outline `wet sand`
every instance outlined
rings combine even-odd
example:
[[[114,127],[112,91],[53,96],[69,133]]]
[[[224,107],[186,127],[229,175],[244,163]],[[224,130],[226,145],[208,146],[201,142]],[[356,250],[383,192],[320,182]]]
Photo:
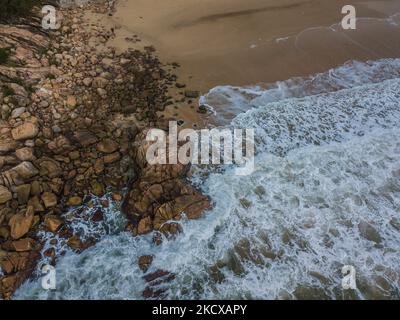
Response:
[[[302,76],[325,71],[352,59],[365,60],[400,56],[400,15],[394,18],[398,25],[388,22],[387,18],[400,10],[400,1],[392,0],[385,1],[317,0],[173,0],[120,0],[117,5],[115,14],[105,22],[116,29],[116,37],[109,44],[121,49],[153,45],[162,61],[179,63],[181,67],[175,70],[179,82],[187,84],[189,89],[199,90],[203,93],[218,85],[246,85],[284,80],[296,76]],[[355,5],[357,12],[357,30],[343,30],[340,23],[343,17],[341,10],[345,4]],[[185,106],[177,111],[176,107],[168,107],[164,115],[176,117],[202,125],[198,115],[193,107]],[[142,41],[135,43],[125,39],[137,35]]]

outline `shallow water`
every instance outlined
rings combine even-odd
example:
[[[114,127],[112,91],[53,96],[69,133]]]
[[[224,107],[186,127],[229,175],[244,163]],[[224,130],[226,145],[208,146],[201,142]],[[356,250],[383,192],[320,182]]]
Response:
[[[135,238],[122,231],[123,215],[112,207],[106,215],[116,227],[96,233],[102,239],[93,247],[79,255],[69,251],[59,259],[57,266],[57,290],[49,293],[40,288],[40,279],[35,278],[24,284],[17,292],[16,299],[38,298],[43,299],[140,299],[146,284],[137,265],[138,256],[151,253],[156,257],[150,271],[160,268],[177,274],[174,281],[164,284],[168,298],[191,299],[291,299],[314,298],[359,299],[400,299],[400,231],[398,225],[400,216],[400,60],[387,59],[368,63],[351,63],[327,73],[306,79],[294,79],[275,84],[275,88],[217,88],[209,93],[222,92],[236,95],[230,102],[236,115],[233,119],[220,115],[230,127],[255,128],[257,150],[255,171],[250,176],[234,176],[234,168],[227,168],[222,172],[210,172],[206,177],[195,176],[194,180],[213,201],[214,207],[199,221],[182,221],[184,232],[174,239],[165,240],[160,247],[153,246],[150,236]],[[344,265],[353,265],[357,273],[357,290],[350,292],[341,289],[341,270]],[[362,232],[359,226],[368,222],[376,232]]]

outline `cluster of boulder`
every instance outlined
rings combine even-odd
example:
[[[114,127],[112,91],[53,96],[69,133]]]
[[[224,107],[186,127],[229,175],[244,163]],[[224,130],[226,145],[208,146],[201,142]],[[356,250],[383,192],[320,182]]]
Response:
[[[155,243],[159,244],[163,235],[168,237],[177,233],[180,231],[180,224],[176,223],[184,217],[188,219],[197,219],[201,217],[202,213],[210,207],[209,199],[198,191],[186,181],[186,176],[190,165],[177,164],[159,165],[150,165],[146,159],[147,150],[151,146],[151,142],[146,140],[148,129],[144,129],[136,137],[133,148],[134,152],[134,160],[136,171],[136,178],[130,186],[129,191],[123,204],[122,209],[129,219],[130,223],[128,227],[132,231],[134,235],[143,235],[155,231],[154,236]]]
[[[157,125],[157,113],[171,103],[168,90],[177,78],[167,72],[153,53],[152,47],[142,51],[134,50],[118,53],[106,44],[114,32],[84,21],[82,8],[63,9],[62,28],[45,34],[39,27],[20,25],[0,25],[0,48],[6,48],[11,53],[6,63],[0,64],[0,297],[9,299],[18,287],[29,277],[42,255],[55,256],[55,250],[51,249],[44,253],[38,232],[43,230],[57,234],[74,250],[81,250],[85,247],[78,235],[74,234],[62,215],[70,208],[84,205],[91,196],[101,196],[110,191],[114,192],[114,199],[121,200],[120,191],[129,184],[129,191],[123,206],[130,221],[128,228],[135,236],[155,231],[155,239],[158,244],[162,234],[171,235],[179,231],[179,225],[172,222],[181,219],[184,213],[189,219],[198,218],[210,204],[208,200],[184,180],[188,167],[180,165],[162,166],[148,166],[144,155],[148,146],[144,141],[147,127]],[[98,11],[101,4],[90,5]]]

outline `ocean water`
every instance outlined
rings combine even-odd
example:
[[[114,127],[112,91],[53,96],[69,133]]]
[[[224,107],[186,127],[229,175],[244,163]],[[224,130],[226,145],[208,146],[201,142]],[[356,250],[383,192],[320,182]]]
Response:
[[[364,62],[350,61],[341,66],[328,71],[307,77],[296,77],[283,81],[279,81],[275,83],[268,83],[255,86],[240,87],[234,86],[218,86],[212,89],[205,95],[201,97],[200,104],[207,106],[214,111],[214,118],[217,123],[223,125],[228,125],[237,115],[250,109],[254,108],[285,99],[298,98],[324,93],[328,93],[369,84],[378,83],[386,80],[400,77],[400,59],[380,59],[382,60]]]
[[[213,208],[197,221],[181,221],[184,232],[174,239],[165,240],[161,246],[153,246],[151,235],[134,238],[122,230],[124,218],[118,208],[110,207],[106,213],[106,225],[111,222],[112,228],[96,228],[96,237],[101,241],[79,255],[67,249],[57,262],[57,290],[47,292],[41,288],[39,274],[23,285],[16,293],[16,299],[141,299],[146,283],[137,264],[138,256],[153,254],[155,258],[149,273],[161,268],[177,275],[174,280],[160,285],[169,299],[301,299],[308,298],[341,299],[400,299],[400,59],[385,59],[366,63],[351,62],[322,74],[307,78],[296,78],[274,84],[242,88],[226,86],[212,89],[201,101],[214,109],[215,115],[226,127],[254,128],[256,133],[256,170],[249,176],[236,176],[232,167],[202,175],[194,175],[193,181],[213,200]],[[355,266],[358,289],[351,291],[343,290],[341,269],[345,265]],[[372,228],[366,233],[359,227],[368,223]],[[232,107],[228,113],[221,110],[227,106]],[[83,228],[85,233],[91,233],[90,228]],[[77,221],[77,229],[84,221]]]

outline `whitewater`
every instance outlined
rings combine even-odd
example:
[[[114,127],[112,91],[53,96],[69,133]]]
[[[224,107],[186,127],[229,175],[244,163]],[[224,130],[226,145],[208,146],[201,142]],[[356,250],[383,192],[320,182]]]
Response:
[[[147,285],[137,263],[139,256],[152,254],[155,258],[150,271],[161,269],[174,273],[176,279],[163,285],[168,299],[302,299],[306,298],[345,299],[400,299],[400,59],[383,59],[378,61],[360,62],[353,61],[325,73],[303,78],[295,78],[271,84],[243,87],[222,86],[213,89],[199,101],[214,110],[217,123],[228,128],[255,128],[256,144],[255,172],[247,176],[235,176],[233,167],[204,174],[204,170],[193,167],[193,183],[212,199],[213,208],[197,221],[181,220],[183,232],[173,239],[165,239],[160,247],[152,243],[152,236],[134,237],[124,231],[125,218],[118,207],[110,206],[102,226],[94,229],[83,219],[73,223],[86,236],[94,232],[99,242],[79,255],[66,248],[66,254],[57,258],[57,291],[46,291],[41,288],[39,273],[17,290],[15,299],[142,299],[142,293]],[[357,274],[357,290],[343,291],[341,270],[344,265],[354,266]],[[87,210],[88,216],[96,210]]]

